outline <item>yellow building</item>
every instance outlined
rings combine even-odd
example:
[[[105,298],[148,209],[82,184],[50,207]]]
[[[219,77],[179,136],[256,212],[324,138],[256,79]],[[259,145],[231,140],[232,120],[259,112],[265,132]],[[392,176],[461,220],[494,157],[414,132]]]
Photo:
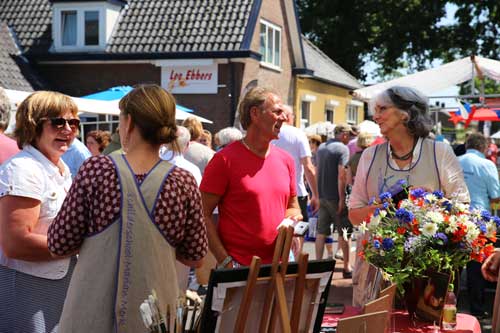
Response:
[[[349,92],[364,86],[348,73],[314,45],[306,38],[302,36],[302,41],[307,68],[313,71],[312,75],[299,75],[296,80],[294,108],[296,122],[296,126],[304,128],[319,122],[329,121],[335,124],[342,123],[357,124],[364,120],[364,109],[362,101],[354,100]]]

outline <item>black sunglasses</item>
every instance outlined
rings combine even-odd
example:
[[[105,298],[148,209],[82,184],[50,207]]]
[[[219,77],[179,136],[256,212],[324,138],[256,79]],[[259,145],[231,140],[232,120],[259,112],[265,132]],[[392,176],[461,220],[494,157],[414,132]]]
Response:
[[[55,129],[60,130],[64,128],[67,123],[71,129],[74,130],[78,129],[80,124],[80,120],[76,118],[67,119],[60,117],[56,118],[49,118],[49,120],[51,124]]]

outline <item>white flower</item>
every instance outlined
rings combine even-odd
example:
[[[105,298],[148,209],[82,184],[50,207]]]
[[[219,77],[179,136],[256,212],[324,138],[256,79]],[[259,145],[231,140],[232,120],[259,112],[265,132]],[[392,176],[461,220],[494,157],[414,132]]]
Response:
[[[405,200],[402,200],[400,204],[400,208],[408,209],[413,208],[413,204],[411,200],[407,199],[403,199]]]
[[[452,216],[449,221],[448,227],[445,230],[445,232],[450,234],[453,233],[458,230],[458,224],[457,219]]]
[[[385,218],[387,215],[387,211],[385,210],[380,210],[379,215],[382,217],[380,218]]]
[[[368,229],[367,225],[365,221],[364,221],[358,226],[358,230],[362,233],[360,234],[365,234],[366,231],[368,231]]]
[[[425,197],[425,198],[429,203],[433,203],[437,201],[438,199],[434,194],[430,193],[428,193]]]
[[[427,212],[425,217],[429,220],[434,223],[438,223],[439,224],[444,222],[444,219],[441,213],[432,211],[428,212]]]
[[[438,229],[437,225],[435,223],[427,222],[425,223],[424,223],[422,228],[421,229],[422,234],[425,236],[431,237],[435,235]]]
[[[380,222],[381,218],[380,214],[376,216],[374,215],[373,215],[370,220],[370,228],[374,228],[378,226]]]
[[[486,225],[487,232],[486,233],[486,237],[491,238],[492,238],[496,236],[497,228],[495,223],[493,222],[490,222],[486,223]]]
[[[455,206],[459,212],[466,212],[468,210],[469,206],[469,205],[458,202],[458,203],[455,204]]]
[[[468,242],[470,243],[476,239],[479,236],[480,232],[479,228],[473,223],[471,222],[466,225],[466,229],[467,229],[465,237]]]
[[[346,228],[342,228],[342,234],[343,238],[347,243],[348,239],[348,229]]]

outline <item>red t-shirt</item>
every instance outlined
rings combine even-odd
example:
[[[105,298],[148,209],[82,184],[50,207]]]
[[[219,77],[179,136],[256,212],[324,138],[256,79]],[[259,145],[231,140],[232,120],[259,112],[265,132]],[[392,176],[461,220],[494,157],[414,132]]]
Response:
[[[249,265],[253,255],[259,256],[263,263],[271,263],[277,234],[277,227],[283,219],[288,205],[289,198],[296,195],[295,172],[294,161],[288,153],[277,147],[271,145],[270,152],[266,158],[262,158],[251,152],[238,141],[233,143],[216,153],[205,169],[200,187],[201,191],[222,196],[218,205],[219,211],[218,234],[227,252],[240,264]]]

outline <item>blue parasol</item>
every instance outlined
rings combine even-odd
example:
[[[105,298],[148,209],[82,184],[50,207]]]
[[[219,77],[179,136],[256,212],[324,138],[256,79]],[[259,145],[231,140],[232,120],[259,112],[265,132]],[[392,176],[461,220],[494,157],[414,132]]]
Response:
[[[82,98],[98,100],[109,101],[118,100],[120,99],[133,89],[131,86],[116,86],[103,91],[98,92],[88,95],[82,97]],[[193,110],[183,106],[176,104],[177,109],[185,112],[192,113]]]

